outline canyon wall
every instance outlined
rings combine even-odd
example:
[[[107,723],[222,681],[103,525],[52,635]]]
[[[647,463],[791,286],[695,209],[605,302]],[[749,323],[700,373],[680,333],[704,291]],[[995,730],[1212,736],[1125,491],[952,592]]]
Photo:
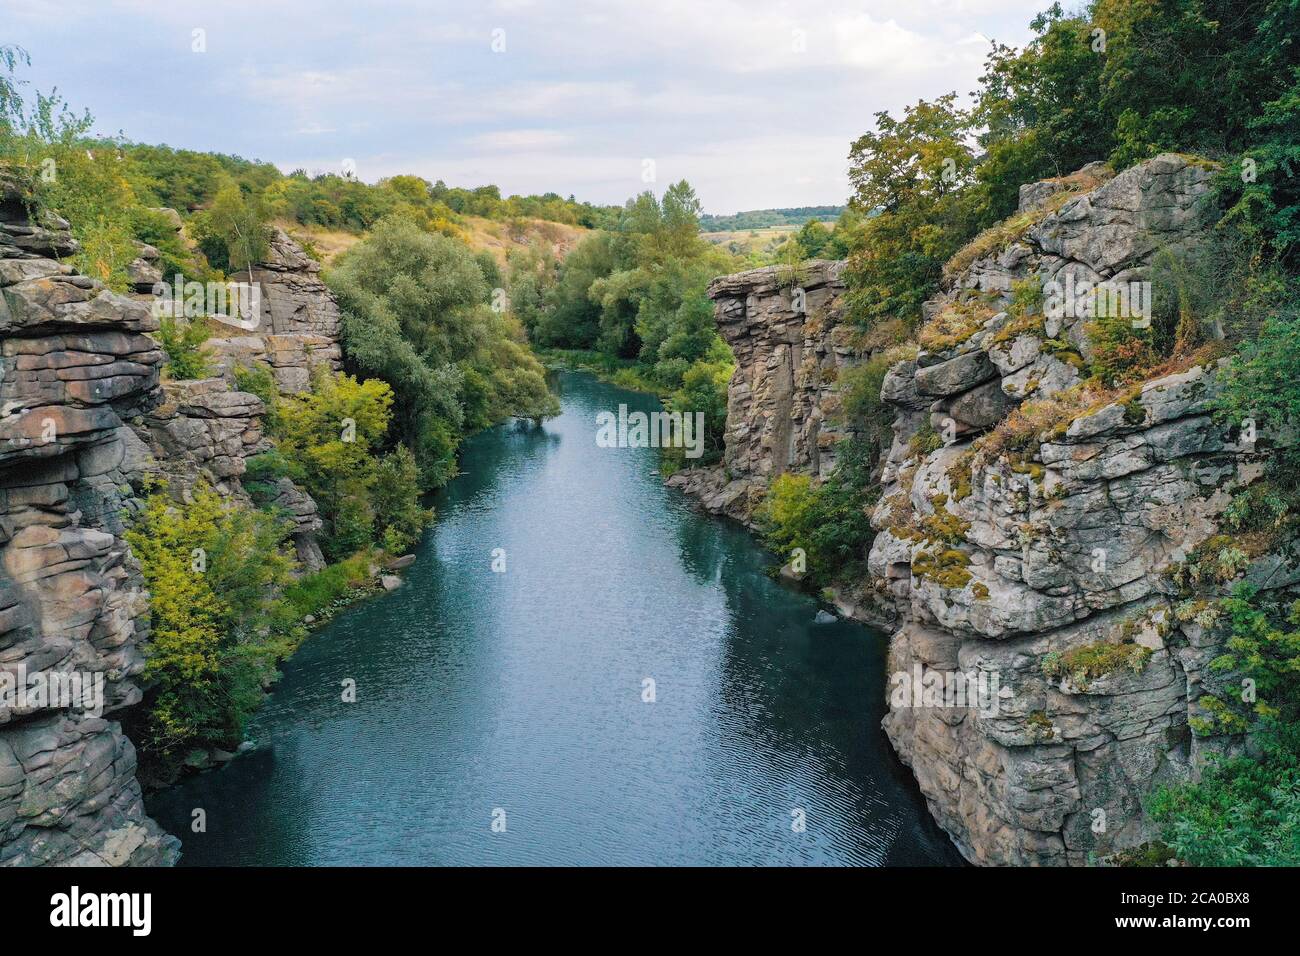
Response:
[[[120,514],[130,497],[129,475],[149,454],[133,428],[160,401],[159,372],[164,356],[147,333],[158,327],[147,306],[108,291],[57,261],[76,248],[64,222],[40,228],[29,221],[16,184],[0,176],[0,673],[97,675],[105,682],[103,715],[12,697],[0,703],[0,864],[157,864],[174,862],[179,842],[162,832],[144,813],[133,748],[110,715],[138,702],[148,631],[147,595],[138,569],[123,539]]]
[[[697,497],[706,510],[750,523],[771,479],[787,471],[824,477],[835,467],[835,445],[844,432],[838,416],[840,396],[835,386],[841,369],[859,360],[859,354],[850,344],[850,330],[843,322],[843,262],[811,261],[794,270],[773,266],[717,278],[709,286],[719,330],[737,360],[729,387],[724,462],[714,468],[685,470],[672,476],[667,483]]]
[[[261,322],[247,334],[212,341],[218,375],[198,381],[161,381],[165,355],[151,336],[159,327],[147,291],[157,281],[156,250],[143,249],[130,274],[136,295],[118,295],[59,261],[77,249],[65,221],[32,222],[21,183],[0,169],[0,691],[0,747],[0,864],[146,865],[174,863],[180,844],[145,816],[133,749],[113,715],[139,703],[149,636],[149,594],[123,536],[126,519],[141,507],[149,477],[165,477],[171,495],[182,502],[201,479],[234,500],[249,500],[240,483],[247,458],[269,447],[261,429],[262,401],[232,386],[235,362],[266,359],[285,393],[304,389],[314,363],[339,366],[338,309],[312,262],[282,233],[276,234],[268,263],[252,270],[263,289]],[[321,566],[315,502],[287,479],[280,480],[277,502],[292,519],[292,540],[305,567]],[[104,708],[83,708],[63,697],[14,696],[12,687],[35,676],[75,676],[89,686],[102,680]]]
[[[1206,755],[1237,744],[1190,730],[1224,638],[1207,620],[1188,614],[1171,574],[1215,534],[1232,493],[1261,474],[1266,444],[1245,441],[1209,414],[1216,391],[1215,362],[1186,366],[1101,401],[1083,401],[1077,385],[1093,357],[1089,318],[1024,306],[1023,291],[1052,282],[1150,282],[1157,257],[1195,249],[1219,216],[1210,191],[1212,165],[1167,153],[1114,176],[1101,166],[1021,189],[1020,228],[994,232],[949,264],[942,294],[926,304],[919,350],[886,374],[881,398],[895,409],[893,444],[883,462],[865,590],[892,610],[890,709],[883,725],[901,758],[910,766],[935,816],[968,860],[982,864],[1087,864],[1144,843],[1156,835],[1142,802],[1158,784],[1194,778]],[[747,518],[769,477],[786,469],[824,477],[833,460],[835,388],[819,370],[859,359],[844,343],[837,292],[822,302],[835,314],[817,322],[795,315],[767,269],[715,281],[716,320],[738,359],[730,390],[726,467],[673,479],[716,512]],[[1263,554],[1241,572],[1262,589],[1292,587],[1300,578],[1275,556]],[[958,674],[992,695],[958,705],[916,692],[936,677],[953,687]],[[819,263],[818,276],[838,277],[839,265]]]

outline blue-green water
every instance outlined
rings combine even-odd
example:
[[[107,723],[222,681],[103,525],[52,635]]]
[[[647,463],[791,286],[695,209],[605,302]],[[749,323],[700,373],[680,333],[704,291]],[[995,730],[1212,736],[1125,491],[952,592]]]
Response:
[[[770,559],[741,528],[696,514],[682,495],[662,487],[655,449],[599,449],[595,437],[597,411],[658,407],[654,400],[577,374],[562,374],[563,415],[542,426],[507,425],[479,435],[466,444],[461,475],[437,499],[438,515],[400,589],[352,607],[311,637],[291,662],[249,731],[259,750],[151,798],[151,812],[184,842],[183,864],[343,865],[446,864],[924,864],[960,862],[880,731],[885,682],[883,636],[853,623],[815,624],[816,602],[778,586],[763,573]],[[190,832],[195,808],[206,811],[206,833]],[[356,702],[341,700],[346,679],[356,680]],[[505,573],[493,572],[493,550],[504,549]],[[643,701],[646,678],[654,680],[654,703]]]

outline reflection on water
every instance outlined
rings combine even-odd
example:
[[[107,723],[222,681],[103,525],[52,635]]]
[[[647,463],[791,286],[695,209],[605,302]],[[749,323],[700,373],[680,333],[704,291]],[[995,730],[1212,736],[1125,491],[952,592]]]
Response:
[[[558,379],[565,413],[542,426],[514,423],[474,437],[465,450],[462,475],[436,501],[439,513],[400,589],[353,607],[310,637],[249,729],[260,750],[151,798],[151,810],[184,841],[183,864],[915,864],[960,862],[878,729],[883,709],[883,637],[852,623],[813,625],[816,603],[776,586],[763,572],[768,559],[743,529],[697,515],[679,494],[662,486],[653,449],[603,449],[595,446],[595,415],[620,403],[650,411],[655,400],[567,372]],[[201,806],[207,813],[207,833],[190,833],[191,812]],[[341,702],[341,681],[357,681],[357,703]],[[492,552],[504,548],[506,573],[492,573]],[[655,703],[642,701],[647,679],[654,681]],[[796,810],[807,820],[804,833],[791,828]]]

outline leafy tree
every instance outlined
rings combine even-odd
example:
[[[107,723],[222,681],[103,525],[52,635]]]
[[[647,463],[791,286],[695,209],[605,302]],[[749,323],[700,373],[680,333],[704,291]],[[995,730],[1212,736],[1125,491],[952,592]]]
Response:
[[[265,259],[269,250],[269,232],[266,222],[266,214],[258,197],[246,195],[236,182],[229,181],[219,189],[209,209],[195,217],[192,230],[200,248],[215,267],[226,272],[242,271]]]
[[[975,158],[968,140],[972,117],[955,105],[955,94],[947,94],[932,102],[921,101],[896,119],[885,112],[876,114],[876,129],[858,138],[850,152],[850,179],[855,191],[852,204],[862,213],[879,213],[864,221],[849,259],[850,304],[857,320],[868,327],[888,318],[917,319],[921,303],[935,291],[944,264],[972,232],[973,223],[961,191],[972,181]]]
[[[463,429],[482,427],[512,415],[537,419],[558,413],[558,401],[548,392],[541,366],[522,343],[522,331],[509,316],[489,306],[490,289],[472,252],[463,243],[445,236],[425,233],[408,220],[393,218],[382,220],[368,237],[343,255],[328,278],[344,310],[344,347],[350,363],[391,383],[399,398],[397,419],[401,441],[414,451],[429,487],[444,482],[454,470],[454,449]]]
[[[362,381],[345,374],[332,374],[318,367],[310,390],[277,401],[275,436],[280,453],[300,467],[304,486],[317,502],[326,525],[322,548],[330,560],[342,559],[371,544],[377,538],[375,500],[377,479],[374,450],[385,440],[393,403],[393,393],[388,384],[375,378]]]
[[[1101,75],[1106,59],[1102,36],[1086,13],[1066,17],[1058,2],[1030,22],[1036,36],[1021,50],[995,43],[987,59],[972,119],[985,130],[978,139],[986,152],[976,172],[977,194],[974,201],[982,228],[1006,217],[1016,209],[1020,184],[1072,172],[1089,162],[1106,158],[1114,146],[1114,120],[1101,105]]]
[[[163,490],[154,490],[125,536],[141,566],[151,597],[151,649],[144,675],[150,683],[139,736],[146,756],[170,774],[192,748],[233,747],[241,740],[245,722],[263,698],[263,687],[275,678],[275,664],[292,650],[300,636],[285,613],[278,594],[288,582],[292,561],[282,545],[287,529],[270,515],[229,504],[207,486],[198,484],[185,504],[175,504]]]
[[[1219,406],[1226,417],[1236,422],[1252,419],[1263,425],[1287,428],[1300,420],[1300,319],[1294,313],[1269,320],[1257,339],[1244,342],[1221,377],[1224,386]]]

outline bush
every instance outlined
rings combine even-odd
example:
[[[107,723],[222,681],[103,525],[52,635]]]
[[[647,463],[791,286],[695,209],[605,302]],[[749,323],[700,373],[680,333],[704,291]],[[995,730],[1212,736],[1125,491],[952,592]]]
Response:
[[[785,473],[773,480],[764,503],[757,515],[767,544],[785,563],[790,560],[794,549],[801,548],[806,556],[808,585],[822,587],[859,575],[874,536],[866,510],[872,498],[837,474],[820,484],[807,476]]]
[[[319,617],[322,613],[345,602],[351,592],[372,582],[372,555],[367,549],[318,571],[305,575],[284,589],[284,602],[294,620],[300,620],[310,615]]]
[[[202,379],[210,374],[209,351],[203,346],[211,334],[207,327],[200,320],[184,321],[164,316],[160,321],[160,328],[157,334],[159,341],[168,357],[167,370],[172,379],[183,380]]]
[[[259,460],[254,473],[264,481],[279,468],[300,483],[316,501],[326,528],[321,548],[329,560],[339,560],[379,542],[405,551],[432,517],[419,503],[418,467],[410,450],[400,445],[386,455],[379,455],[388,431],[393,401],[393,390],[380,379],[360,380],[319,367],[314,372],[310,391],[275,399],[272,436],[277,442],[277,457]]]
[[[293,650],[302,635],[292,625],[278,593],[289,579],[292,562],[282,545],[288,529],[272,516],[237,506],[228,506],[217,493],[200,483],[187,504],[177,506],[162,489],[153,491],[126,535],[151,594],[151,648],[144,674],[149,687],[138,741],[148,761],[171,773],[192,748],[232,748],[240,742],[245,722],[263,698],[263,687],[275,678],[275,664]]]
[[[1220,413],[1236,422],[1249,418],[1263,425],[1286,427],[1300,420],[1300,317],[1290,314],[1271,319],[1264,326],[1258,339],[1246,342],[1221,376],[1223,391],[1219,403]]]

